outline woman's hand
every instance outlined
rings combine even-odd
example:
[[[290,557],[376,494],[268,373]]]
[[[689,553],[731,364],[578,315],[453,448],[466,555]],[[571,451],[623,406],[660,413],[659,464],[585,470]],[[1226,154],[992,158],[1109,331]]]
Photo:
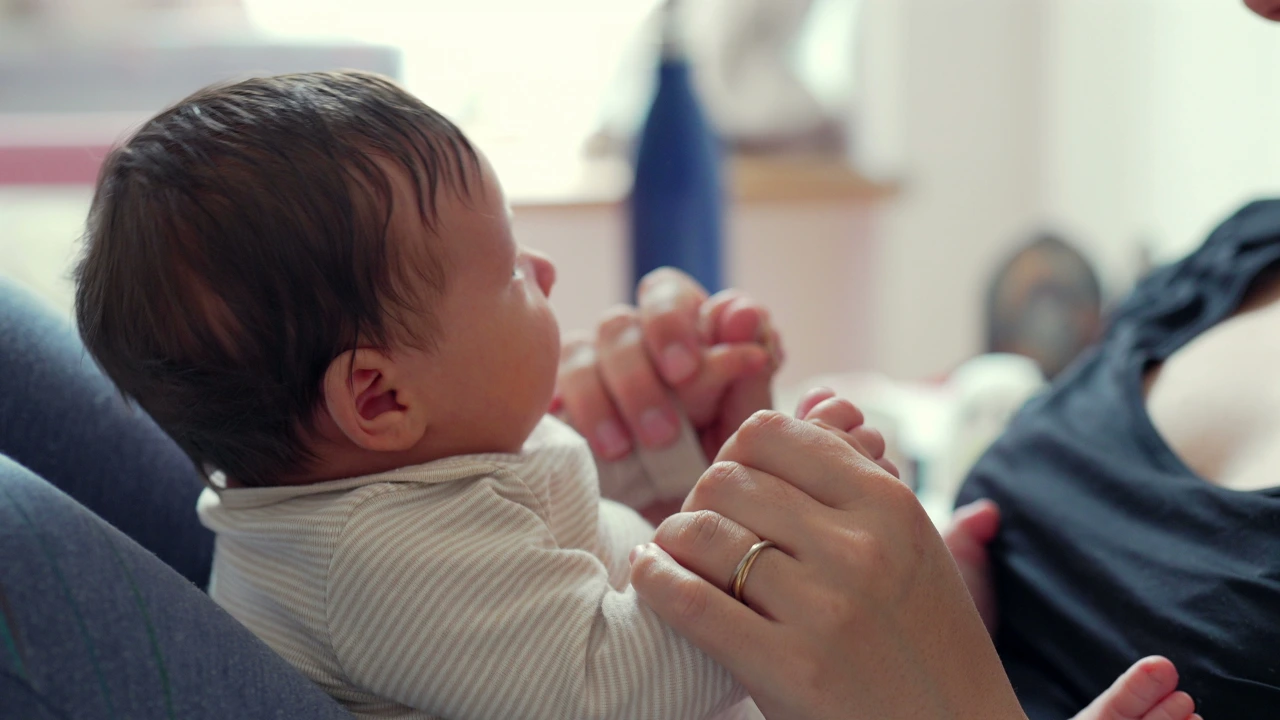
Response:
[[[687,500],[684,511],[661,524],[654,542],[633,553],[632,581],[640,595],[671,625],[723,664],[744,684],[770,720],[836,718],[1024,718],[981,621],[946,547],[910,491],[836,432],[771,411],[753,415],[727,443]],[[725,593],[739,560],[762,537],[778,544],[760,553],[743,586],[743,603]]]
[[[650,272],[638,285],[638,309],[622,306],[608,312],[594,334],[567,334],[562,352],[555,410],[588,439],[597,457],[612,461],[628,454],[636,443],[654,449],[669,446],[677,438],[677,412],[682,409],[698,432],[705,453],[711,458],[751,412],[772,406],[770,382],[782,358],[778,335],[770,326],[767,311],[737,291],[727,290],[710,297],[690,276],[668,267]]]

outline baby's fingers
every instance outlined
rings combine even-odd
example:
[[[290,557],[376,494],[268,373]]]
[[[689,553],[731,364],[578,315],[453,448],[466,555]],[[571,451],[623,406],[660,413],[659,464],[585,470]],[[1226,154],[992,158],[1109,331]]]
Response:
[[[896,478],[900,478],[899,470],[894,463],[884,457],[887,447],[886,441],[880,432],[863,424],[865,418],[859,409],[850,402],[841,398],[830,398],[819,403],[806,414],[805,420],[826,429],[844,440],[861,454],[874,462]]]
[[[868,426],[860,425],[848,431],[867,451],[871,453],[871,459],[876,460],[882,459],[887,448],[887,444],[882,434],[877,430]]]
[[[836,395],[835,391],[829,388],[823,387],[816,387],[806,392],[799,401],[795,413],[795,417],[805,419],[810,412],[820,403]]]
[[[803,419],[811,421],[820,421],[845,432],[850,432],[864,423],[863,413],[847,399],[836,397],[830,397],[818,403],[804,415]]]
[[[730,386],[739,381],[753,376],[765,369],[769,361],[767,350],[756,343],[734,343],[716,345],[706,349],[703,353],[699,371],[693,379],[678,387],[676,393],[694,427],[701,427],[712,421],[721,410],[721,402]]]
[[[843,440],[860,454],[873,462],[878,459],[870,452],[851,434],[829,424],[821,420],[809,420],[807,421],[825,430]]]

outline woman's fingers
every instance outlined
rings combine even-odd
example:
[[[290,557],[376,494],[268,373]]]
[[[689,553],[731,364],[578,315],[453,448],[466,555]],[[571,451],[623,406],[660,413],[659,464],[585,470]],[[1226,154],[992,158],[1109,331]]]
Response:
[[[761,411],[750,417],[725,444],[716,460],[736,462],[774,476],[785,478],[788,483],[827,507],[841,507],[854,502],[887,480],[894,480],[880,467],[844,439],[812,423],[795,419],[773,411]]]
[[[752,324],[751,318],[746,315],[736,319],[729,328],[732,332],[722,332],[721,322],[726,310],[733,304],[740,308],[744,305],[740,300],[746,300],[745,294],[738,290],[730,288],[717,292],[705,301],[699,309],[698,328],[705,343],[712,344],[719,342],[743,342],[757,339],[758,322]]]
[[[743,683],[753,685],[764,681],[760,656],[762,648],[780,648],[785,639],[777,625],[736,600],[692,571],[683,567],[659,546],[650,542],[633,552],[630,581],[640,597],[671,627],[718,662]]]
[[[664,542],[671,538],[678,555],[713,581],[675,563],[677,558],[650,545],[639,551],[632,576],[638,591],[663,618],[735,673],[768,717],[946,717],[964,714],[986,718],[1023,718],[989,637],[949,554],[917,498],[830,429],[775,413],[758,413],[745,423],[692,492],[685,509],[707,509],[730,520],[710,522],[707,514],[679,516],[662,529]],[[716,585],[727,582],[754,536],[777,542],[781,550],[763,550],[746,581],[746,599],[769,614],[767,618],[736,602]],[[680,529],[697,518],[705,525]]]
[[[565,344],[554,412],[564,415],[591,443],[598,457],[616,460],[637,445],[655,449],[668,447],[680,436],[678,408],[682,406],[709,455],[714,453],[750,413],[771,404],[770,380],[776,362],[768,344],[757,337],[768,314],[739,293],[725,293],[713,305],[697,282],[677,270],[666,268],[649,273],[638,288],[639,309],[617,306],[603,317],[590,348],[579,339]],[[702,320],[712,318],[726,325],[726,334],[720,339],[703,335]]]
[[[640,282],[637,289],[639,316],[646,348],[661,376],[669,385],[676,386],[695,377],[701,365],[701,350],[704,344],[699,332],[700,307],[707,298],[705,290],[686,274],[672,268],[658,268],[645,276]]]
[[[677,394],[693,426],[702,428],[716,420],[716,414],[723,412],[722,403],[727,389],[740,380],[757,374],[767,367],[769,361],[767,351],[757,343],[735,343],[717,345],[706,349],[703,356],[701,370],[694,378],[677,389]]]
[[[679,415],[665,385],[656,373],[644,344],[642,332],[636,311],[621,305],[610,311],[599,325],[595,347],[599,373],[608,394],[613,400],[625,423],[644,446],[652,448],[666,448],[677,439],[679,432]]]
[[[666,518],[656,531],[654,541],[683,566],[693,571],[727,593],[738,565],[761,538],[738,523],[710,510],[702,510],[697,512],[679,513]],[[768,588],[799,572],[798,562],[779,548],[768,548],[759,553],[747,574],[742,593],[746,604],[767,617],[778,618],[783,613],[778,596],[768,592]]]
[[[631,436],[625,428],[597,370],[595,343],[584,335],[569,337],[563,345],[557,382],[557,393],[561,401],[560,413],[586,437],[596,455],[605,460],[616,460],[629,454],[632,448]]]
[[[771,475],[735,462],[717,462],[705,471],[685,500],[683,512],[709,510],[730,518],[760,538],[771,540],[792,556],[802,559],[813,539],[812,522],[820,518],[823,508],[791,484]]]
[[[706,301],[700,309],[699,325],[703,335],[710,343],[735,342],[756,342],[767,344],[769,334],[772,328],[768,311],[743,293],[732,288],[717,293]]]
[[[732,382],[757,373],[766,368],[769,360],[767,350],[757,343],[743,342],[745,343],[723,343],[707,348],[705,353],[703,374],[696,381],[717,385],[722,389]]]

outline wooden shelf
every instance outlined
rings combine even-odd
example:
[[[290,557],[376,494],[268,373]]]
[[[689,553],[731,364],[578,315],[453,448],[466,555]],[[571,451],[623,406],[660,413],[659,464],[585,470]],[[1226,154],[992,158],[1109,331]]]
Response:
[[[146,117],[135,113],[79,113],[75,114],[0,115],[0,185],[93,185],[98,165],[112,144],[125,138]],[[618,156],[565,159],[569,151],[479,141],[498,172],[513,208],[604,206],[622,202],[630,191],[631,169],[628,161]],[[898,186],[867,179],[841,161],[814,157],[749,155],[732,157],[727,164],[728,185],[733,202],[877,202],[897,195]]]
[[[898,193],[898,185],[875,182],[861,175],[843,162],[831,159],[781,156],[738,156],[729,162],[729,174],[734,200],[739,202],[828,201],[870,202],[891,198]]]
[[[877,202],[894,197],[900,191],[896,184],[871,181],[842,162],[818,158],[755,156],[738,156],[730,159],[727,165],[729,192],[733,201],[739,203],[847,201],[853,203]],[[608,205],[623,201],[630,191],[631,171],[629,163],[617,157],[584,159],[576,163],[551,162],[545,166],[525,165],[523,173],[518,164],[505,162],[498,156],[492,155],[512,207],[525,208],[545,206],[562,207]]]

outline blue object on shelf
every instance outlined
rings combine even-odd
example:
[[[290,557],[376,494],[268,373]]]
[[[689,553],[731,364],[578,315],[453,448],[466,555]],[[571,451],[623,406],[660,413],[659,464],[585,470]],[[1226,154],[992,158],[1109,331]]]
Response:
[[[672,23],[669,17],[655,96],[640,133],[631,198],[629,203],[634,281],[660,266],[674,266],[689,273],[712,293],[721,288],[722,276],[721,248],[723,201],[720,167],[721,153],[719,143],[696,99],[687,61],[673,40]]]

